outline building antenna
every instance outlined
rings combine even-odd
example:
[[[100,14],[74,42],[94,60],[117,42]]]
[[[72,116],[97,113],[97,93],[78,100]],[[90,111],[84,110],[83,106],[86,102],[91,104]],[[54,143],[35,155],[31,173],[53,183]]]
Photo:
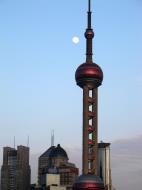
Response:
[[[51,133],[51,146],[54,146],[54,130],[52,130]]]
[[[14,150],[15,148],[15,135],[14,137]]]
[[[29,147],[29,137],[28,135],[27,142],[27,147]]]

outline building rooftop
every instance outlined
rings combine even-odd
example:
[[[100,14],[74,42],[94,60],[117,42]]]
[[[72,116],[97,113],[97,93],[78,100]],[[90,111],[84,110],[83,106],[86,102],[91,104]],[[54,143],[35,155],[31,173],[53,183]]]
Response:
[[[56,148],[52,149],[51,153],[50,151],[50,156],[51,158],[56,157],[63,157],[67,159],[68,159],[68,156],[66,152],[60,145],[59,143]]]

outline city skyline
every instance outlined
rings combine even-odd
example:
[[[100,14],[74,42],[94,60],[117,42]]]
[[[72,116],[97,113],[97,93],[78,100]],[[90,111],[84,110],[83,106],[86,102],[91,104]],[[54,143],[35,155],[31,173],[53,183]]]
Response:
[[[36,1],[27,3],[27,2],[8,1],[6,2],[1,2],[1,19],[3,25],[1,32],[1,64],[0,68],[1,86],[1,126],[3,126],[3,133],[6,134],[7,130],[12,130],[8,137],[9,141],[6,140],[5,135],[1,135],[2,144],[12,144],[15,135],[18,143],[25,144],[29,135],[32,143],[39,139],[36,134],[40,134],[45,139],[46,133],[41,133],[41,128],[48,133],[48,139],[50,139],[50,132],[53,128],[58,137],[56,137],[57,143],[61,141],[64,143],[69,139],[66,136],[66,125],[69,125],[68,130],[73,135],[74,126],[80,126],[75,128],[78,135],[81,131],[81,106],[74,109],[75,104],[81,105],[80,97],[81,93],[75,86],[74,75],[75,68],[85,59],[85,41],[83,33],[86,26],[86,15],[81,13],[86,13],[87,3],[80,3],[83,1],[79,1],[74,5],[73,1],[68,4],[63,1],[59,4],[52,1],[39,3]],[[101,3],[93,1],[93,23],[95,35],[94,42],[94,61],[102,66],[104,73],[104,79],[103,88],[101,87],[99,93],[99,123],[101,134],[99,139],[112,141],[121,138],[132,137],[142,133],[140,113],[141,109],[141,102],[138,101],[141,95],[141,56],[140,52],[142,36],[141,33],[142,27],[138,25],[140,13],[142,6],[139,1],[136,3],[132,1],[128,4],[125,2],[122,7],[120,1],[113,3],[109,0],[106,8],[101,7]],[[80,42],[77,46],[70,41],[74,35],[79,36]],[[57,114],[52,114],[56,105],[62,110]],[[75,143],[80,144],[81,140],[76,135]],[[70,23],[68,23],[69,29],[64,29],[67,24],[67,19],[70,19]],[[56,21],[58,13],[61,22]],[[60,85],[57,83],[58,78],[62,81]],[[105,11],[110,5],[112,4],[109,11]],[[125,107],[120,106],[120,100]],[[71,15],[74,8],[75,15]],[[52,98],[56,104],[51,103]],[[128,119],[133,117],[131,123]],[[104,18],[105,14],[107,23],[106,24]],[[70,99],[70,103],[67,105],[68,99]],[[129,8],[126,13],[125,7]],[[114,105],[117,109],[113,111]],[[58,91],[58,98],[55,97]],[[61,10],[61,5],[65,5]],[[112,17],[113,13],[116,21]],[[69,18],[64,18],[66,14]],[[135,113],[135,109],[140,110]],[[80,118],[75,116],[80,114]],[[71,9],[67,11],[70,5]],[[11,18],[9,15],[11,10]],[[122,13],[124,17],[122,21]],[[58,118],[55,121],[54,117]],[[35,132],[35,137],[32,136]],[[74,19],[76,14],[76,21]]]
[[[67,2],[63,0],[59,2],[53,1],[44,1],[40,2],[36,0],[30,2],[26,0],[20,2],[16,1],[0,1],[0,20],[2,24],[2,28],[0,38],[0,79],[1,91],[0,124],[3,132],[0,137],[1,139],[1,147],[13,145],[13,137],[16,136],[16,144],[22,144],[26,145],[28,135],[30,138],[30,147],[33,154],[46,149],[50,144],[50,133],[53,128],[55,131],[55,143],[60,143],[69,147],[80,147],[82,127],[81,118],[82,117],[81,98],[82,92],[76,87],[74,79],[74,73],[77,66],[85,60],[85,41],[83,33],[86,26],[86,11],[87,3],[82,0]],[[141,53],[142,43],[142,28],[141,24],[142,8],[142,4],[139,0],[114,1],[110,0],[106,2],[93,1],[93,25],[95,34],[94,43],[94,61],[101,66],[104,72],[104,79],[103,86],[99,90],[99,140],[112,142],[121,139],[132,139],[142,134],[141,126],[142,122],[141,118],[142,104],[140,100],[142,93],[142,72],[141,74],[142,67],[141,63],[142,57]],[[76,45],[71,42],[73,36],[79,36],[80,42]],[[70,141],[74,135],[74,142]]]

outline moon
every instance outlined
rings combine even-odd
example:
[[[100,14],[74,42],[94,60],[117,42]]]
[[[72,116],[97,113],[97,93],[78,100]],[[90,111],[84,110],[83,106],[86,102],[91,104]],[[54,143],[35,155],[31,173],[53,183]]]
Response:
[[[78,44],[79,42],[79,37],[75,36],[72,38],[72,41],[73,43]]]

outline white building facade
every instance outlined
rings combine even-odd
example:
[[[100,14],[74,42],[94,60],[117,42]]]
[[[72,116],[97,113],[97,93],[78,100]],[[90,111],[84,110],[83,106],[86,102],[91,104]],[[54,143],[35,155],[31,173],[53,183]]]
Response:
[[[110,159],[110,143],[106,143],[102,142],[98,144],[98,173],[100,177],[100,179],[101,177],[105,185],[107,190],[111,190],[112,189],[111,174]]]

